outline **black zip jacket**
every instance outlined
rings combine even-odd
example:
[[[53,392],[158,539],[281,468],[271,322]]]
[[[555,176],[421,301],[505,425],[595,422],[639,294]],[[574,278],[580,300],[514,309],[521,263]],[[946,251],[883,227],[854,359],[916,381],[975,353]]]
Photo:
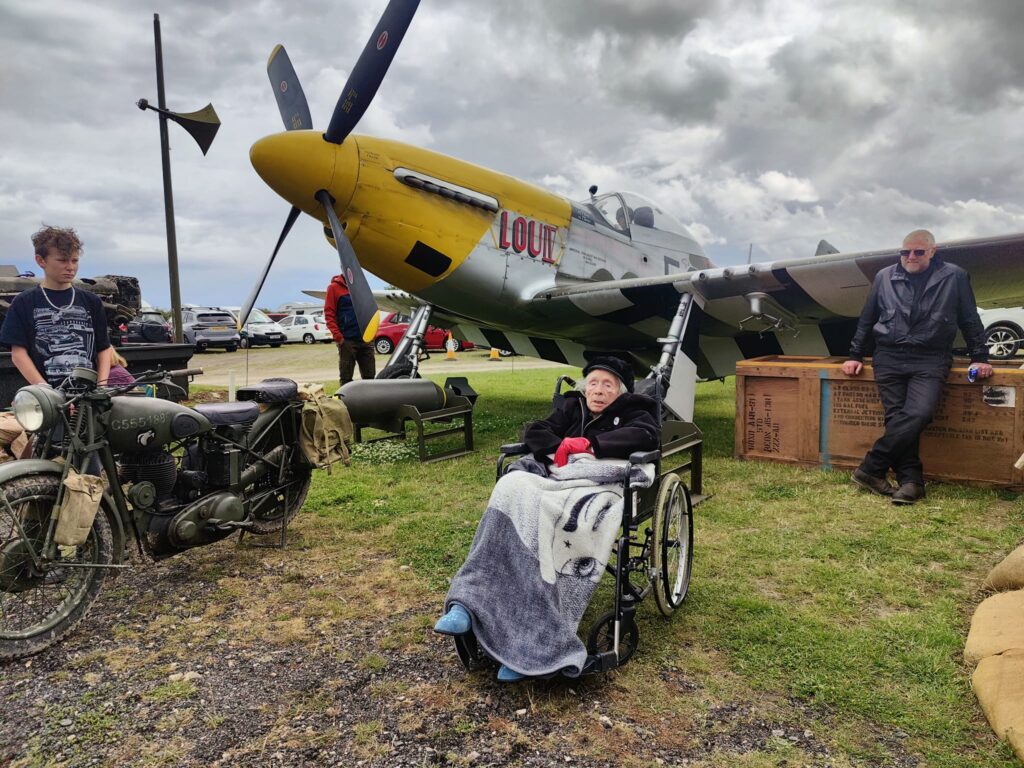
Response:
[[[561,406],[555,408],[547,418],[528,425],[523,438],[535,458],[541,461],[548,461],[548,455],[554,453],[564,437],[587,437],[597,458],[627,458],[633,451],[647,451],[657,449],[660,444],[660,430],[657,422],[655,401],[647,396],[628,393],[621,394],[600,414],[591,414],[587,408],[584,393],[573,391],[566,394]]]
[[[917,309],[911,318],[914,299],[914,292],[906,272],[899,263],[881,270],[875,277],[868,299],[863,309],[851,344],[850,359],[861,361],[879,347],[951,354],[958,327],[962,330],[972,362],[988,362],[988,355],[983,324],[979,318],[969,276],[966,271],[935,256],[931,263],[931,271],[921,292]]]

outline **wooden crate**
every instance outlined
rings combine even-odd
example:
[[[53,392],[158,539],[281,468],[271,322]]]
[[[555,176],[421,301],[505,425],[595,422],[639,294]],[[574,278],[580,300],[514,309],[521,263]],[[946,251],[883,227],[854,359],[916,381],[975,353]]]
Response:
[[[776,461],[802,465],[853,469],[883,431],[883,415],[870,364],[856,377],[845,376],[840,369],[845,357],[767,356],[738,362],[736,372],[735,457]],[[991,378],[972,384],[966,378],[968,361],[955,361],[934,419],[922,437],[921,455],[928,478],[970,482],[1024,490],[1024,472],[1012,466],[1024,451],[1024,372],[1015,365],[994,364],[996,371]]]

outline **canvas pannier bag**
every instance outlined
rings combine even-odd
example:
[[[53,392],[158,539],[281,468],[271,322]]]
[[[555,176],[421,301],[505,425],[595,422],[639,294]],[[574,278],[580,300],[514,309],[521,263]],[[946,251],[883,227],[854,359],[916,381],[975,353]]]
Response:
[[[307,401],[316,400],[327,396],[321,383],[300,383],[297,388],[297,395],[300,400]]]
[[[321,397],[305,401],[302,409],[299,446],[308,461],[316,467],[329,469],[331,465],[338,461],[349,464],[348,444],[353,434],[353,425],[347,409],[343,402],[335,398]]]
[[[80,474],[71,468],[68,475],[64,480],[65,491],[53,540],[60,546],[78,546],[86,541],[102,500],[103,482],[100,477]]]

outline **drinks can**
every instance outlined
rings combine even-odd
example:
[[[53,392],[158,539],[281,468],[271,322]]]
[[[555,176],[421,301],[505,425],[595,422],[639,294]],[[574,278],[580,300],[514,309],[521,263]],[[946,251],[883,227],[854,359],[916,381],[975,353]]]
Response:
[[[967,369],[967,378],[970,383],[976,382],[978,370],[976,366],[972,365]]]

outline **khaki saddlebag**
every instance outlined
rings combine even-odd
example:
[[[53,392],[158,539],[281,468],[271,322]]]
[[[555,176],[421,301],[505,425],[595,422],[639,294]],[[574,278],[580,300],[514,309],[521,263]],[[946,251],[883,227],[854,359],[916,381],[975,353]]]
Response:
[[[103,482],[100,477],[80,474],[71,468],[68,475],[64,480],[65,491],[53,540],[60,546],[78,546],[85,542],[91,529],[102,499]]]
[[[343,402],[336,398],[321,397],[307,400],[302,407],[299,446],[308,461],[317,468],[328,468],[336,462],[341,460],[346,466],[349,462],[349,452],[348,445],[354,433],[352,422],[347,409]]]

